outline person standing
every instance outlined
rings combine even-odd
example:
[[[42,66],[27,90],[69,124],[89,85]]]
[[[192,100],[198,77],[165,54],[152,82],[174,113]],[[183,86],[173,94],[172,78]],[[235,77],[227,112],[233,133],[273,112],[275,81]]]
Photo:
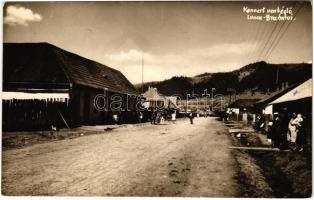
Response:
[[[304,118],[303,120],[302,114],[298,114],[295,120],[296,128],[296,134],[297,132],[296,139],[296,149],[300,151],[304,151],[306,142],[306,135],[304,123]]]
[[[274,145],[275,146],[279,148],[281,148],[281,139],[280,135],[281,131],[281,120],[279,115],[277,114],[279,113],[274,113],[273,129],[273,133]]]
[[[142,123],[143,119],[143,114],[140,110],[138,113],[138,122],[141,123]]]
[[[165,120],[163,115],[161,115],[160,118],[160,124],[164,124]]]
[[[155,124],[156,122],[156,113],[157,115],[156,110],[153,110],[151,116],[151,124]]]
[[[287,114],[286,109],[284,109],[282,113],[280,119],[281,117],[280,122],[280,127],[281,131],[280,132],[280,140],[281,146],[280,144],[281,149],[286,149],[288,147],[287,134],[288,130],[289,118]]]
[[[192,112],[189,114],[190,124],[193,124],[194,116]]]
[[[207,118],[208,113],[207,113],[206,109],[204,113],[204,118]]]
[[[156,124],[160,123],[160,120],[162,115],[160,111],[157,111],[156,114],[154,124],[155,124],[158,123]]]
[[[117,112],[114,112],[112,116],[112,117],[114,124],[118,124],[119,120],[119,117]]]
[[[297,135],[296,128],[296,124],[294,122],[296,118],[296,114],[294,113],[293,113],[288,125],[288,130],[287,137],[288,141],[290,144],[292,151],[296,147],[295,144]]]
[[[174,123],[176,120],[176,111],[174,111],[171,115],[171,121]]]

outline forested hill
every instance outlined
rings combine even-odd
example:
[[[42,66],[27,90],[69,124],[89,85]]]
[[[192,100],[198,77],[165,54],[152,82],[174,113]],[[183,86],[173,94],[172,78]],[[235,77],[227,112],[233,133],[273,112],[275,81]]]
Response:
[[[149,86],[158,88],[159,92],[166,95],[180,94],[183,95],[190,93],[202,94],[205,89],[215,88],[215,93],[226,94],[228,88],[235,89],[239,93],[251,90],[263,92],[270,91],[274,91],[283,84],[299,84],[312,77],[312,64],[307,64],[303,63],[297,64],[271,64],[264,62],[257,62],[245,66],[239,69],[230,72],[214,73],[206,73],[191,77],[173,77],[170,79],[158,82],[145,82],[143,88],[145,92]],[[134,86],[140,91],[142,90],[142,84],[138,84]],[[278,74],[278,85],[276,84],[277,76]]]

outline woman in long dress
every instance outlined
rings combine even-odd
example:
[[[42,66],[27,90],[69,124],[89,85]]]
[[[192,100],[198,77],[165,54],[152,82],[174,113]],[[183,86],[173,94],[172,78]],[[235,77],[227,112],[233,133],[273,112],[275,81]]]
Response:
[[[296,115],[297,114],[293,113],[288,125],[288,131],[289,129],[287,136],[288,136],[287,138],[290,143],[293,149],[294,147],[295,149],[295,144],[297,136],[296,127],[295,121],[296,117]]]

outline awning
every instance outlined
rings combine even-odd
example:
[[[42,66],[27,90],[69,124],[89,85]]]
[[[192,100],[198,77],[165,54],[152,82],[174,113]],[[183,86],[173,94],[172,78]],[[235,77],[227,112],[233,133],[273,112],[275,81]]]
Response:
[[[292,90],[288,92],[282,96],[275,100],[268,104],[275,104],[284,102],[293,101],[310,97],[312,97],[312,79],[310,79],[305,82]]]
[[[41,100],[54,99],[54,101],[59,101],[64,102],[67,97],[67,99],[69,98],[69,94],[67,93],[35,93],[17,92],[2,92],[2,99],[5,100],[10,100],[14,99],[25,100],[30,99],[28,100],[34,99]]]

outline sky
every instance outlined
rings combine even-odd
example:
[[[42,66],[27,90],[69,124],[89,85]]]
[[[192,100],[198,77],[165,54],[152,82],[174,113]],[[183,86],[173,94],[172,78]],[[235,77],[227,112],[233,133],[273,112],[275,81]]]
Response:
[[[4,42],[48,42],[66,50],[96,61],[121,71],[133,84],[142,82],[142,64],[144,62],[143,81],[161,81],[176,76],[193,76],[204,73],[232,71],[253,62],[264,60],[271,63],[287,63],[312,62],[312,9],[310,3],[282,2],[30,2],[13,2],[5,4],[3,22]],[[266,16],[267,13],[256,13],[258,9],[265,7],[265,10],[278,8],[288,8],[292,13],[286,15],[296,18],[294,20],[270,21],[249,20],[247,15],[254,16]],[[278,12],[271,15],[278,16]]]

